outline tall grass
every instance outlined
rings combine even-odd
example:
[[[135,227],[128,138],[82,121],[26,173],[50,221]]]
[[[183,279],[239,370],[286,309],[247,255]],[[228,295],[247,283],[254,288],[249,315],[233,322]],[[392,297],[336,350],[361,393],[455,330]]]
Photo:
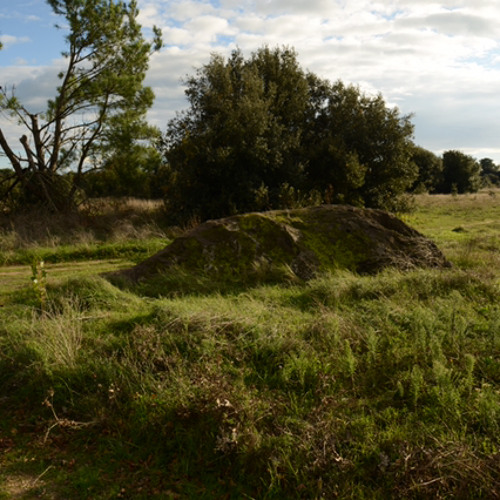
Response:
[[[500,306],[499,273],[494,266],[496,248],[475,245],[470,251],[450,220],[439,235],[455,265],[449,270],[386,271],[370,278],[339,270],[306,283],[209,289],[166,296],[119,290],[101,278],[77,278],[47,288],[46,313],[38,311],[31,287],[13,292],[0,313],[0,445],[9,442],[0,477],[6,496],[15,474],[27,474],[38,481],[26,494],[41,495],[49,488],[54,498],[495,498],[500,488]],[[438,223],[430,217],[427,232],[437,231]],[[473,232],[466,218],[456,223]],[[440,209],[422,206],[431,214]]]
[[[55,306],[49,314],[24,322],[24,326],[3,324],[1,378],[3,389],[10,389],[9,407],[25,404],[14,389],[22,380],[30,396],[29,407],[38,412],[50,389],[58,416],[81,422],[97,422],[110,448],[126,441],[116,458],[142,460],[153,456],[152,468],[165,471],[160,482],[179,495],[219,497],[230,492],[260,498],[282,497],[385,496],[415,497],[460,494],[488,496],[495,492],[500,414],[498,388],[500,343],[497,330],[500,318],[497,287],[459,269],[442,274],[436,271],[388,272],[369,278],[341,272],[317,279],[306,285],[256,287],[243,293],[146,300],[108,290],[103,294],[99,280],[87,282],[84,288],[73,287],[79,300],[64,302],[65,290],[51,290]],[[98,438],[95,428],[72,430],[75,441]]]
[[[132,199],[118,200],[109,199],[89,201],[77,212],[69,214],[29,213],[0,217],[0,265],[23,264],[29,263],[35,258],[54,263],[81,260],[112,258],[134,258],[139,261],[161,249],[174,236],[180,233],[179,229],[165,227],[161,203],[148,200],[136,200]]]

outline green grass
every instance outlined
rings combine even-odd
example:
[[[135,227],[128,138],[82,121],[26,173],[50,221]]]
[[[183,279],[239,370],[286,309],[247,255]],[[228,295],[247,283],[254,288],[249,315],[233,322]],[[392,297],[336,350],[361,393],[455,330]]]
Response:
[[[500,264],[499,254],[500,242],[500,190],[485,190],[478,193],[452,196],[448,195],[418,195],[416,210],[412,213],[403,217],[405,221],[434,240],[438,245],[454,263],[460,267],[481,269],[494,268]]]
[[[206,293],[146,296],[119,289],[96,275],[91,266],[73,275],[67,265],[55,278],[56,268],[47,267],[47,302],[42,307],[27,274],[24,288],[18,280],[3,291],[0,312],[0,498],[113,498],[495,498],[499,491],[500,379],[500,292],[495,222],[500,215],[493,195],[470,197],[418,198],[416,211],[408,216],[419,230],[434,237],[455,265],[451,270],[386,271],[370,278],[339,270],[306,283],[206,289]],[[472,240],[452,229],[462,226]],[[122,265],[114,260],[108,270]],[[481,232],[475,225],[484,220]]]
[[[150,238],[146,240],[135,240],[119,242],[96,242],[90,243],[61,245],[53,247],[33,246],[35,247],[10,249],[5,251],[0,251],[0,265],[11,265],[22,264],[29,265],[35,260],[53,264],[57,263],[81,261],[109,259],[127,259],[136,263],[140,262],[165,247],[171,241],[165,238]]]

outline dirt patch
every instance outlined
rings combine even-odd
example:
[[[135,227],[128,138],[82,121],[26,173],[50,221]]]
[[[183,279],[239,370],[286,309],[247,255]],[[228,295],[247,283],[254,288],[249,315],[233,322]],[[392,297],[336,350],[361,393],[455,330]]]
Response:
[[[237,277],[245,279],[258,273],[263,276],[270,275],[275,267],[286,266],[299,278],[308,280],[321,270],[344,268],[363,274],[372,274],[390,266],[404,270],[420,267],[446,268],[451,265],[433,242],[395,217],[381,210],[363,209],[348,206],[326,205],[314,208],[245,214],[203,223],[175,240],[163,250],[134,267],[107,275],[113,279],[123,279],[134,282],[140,282],[180,268],[194,275],[202,274],[224,279]]]
[[[6,495],[6,498],[13,499],[39,498],[50,499],[56,499],[60,498],[53,492],[47,490],[45,482],[39,477],[30,476],[26,474],[22,475],[9,475],[2,486],[3,491],[0,490],[0,492]]]

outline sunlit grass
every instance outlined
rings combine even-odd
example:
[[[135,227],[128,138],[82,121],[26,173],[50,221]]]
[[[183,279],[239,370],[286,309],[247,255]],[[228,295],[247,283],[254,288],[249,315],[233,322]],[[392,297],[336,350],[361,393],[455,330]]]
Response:
[[[29,281],[29,266],[24,277],[8,283],[0,313],[0,445],[9,447],[0,462],[0,490],[7,499],[16,477],[31,477],[23,494],[51,494],[58,498],[494,498],[499,487],[500,419],[500,297],[494,195],[483,193],[461,197],[418,197],[416,210],[407,221],[427,235],[433,235],[455,266],[446,270],[385,271],[375,276],[361,276],[342,270],[320,276],[310,282],[207,289],[203,292],[145,296],[116,288],[101,277],[89,277],[91,270],[67,265],[56,279],[57,267],[47,267],[47,304],[41,311]],[[93,269],[96,273],[107,269],[104,261]]]

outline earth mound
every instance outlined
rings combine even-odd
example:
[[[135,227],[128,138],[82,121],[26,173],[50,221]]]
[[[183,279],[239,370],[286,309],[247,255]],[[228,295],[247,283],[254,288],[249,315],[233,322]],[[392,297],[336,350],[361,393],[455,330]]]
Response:
[[[339,205],[325,205],[319,207],[245,214],[205,222],[175,240],[163,250],[132,268],[115,273],[111,276],[134,282],[141,282],[161,274],[165,275],[178,269],[197,275],[211,276],[215,279],[247,279],[257,275],[264,277],[272,274],[274,269],[285,267],[300,279],[307,280],[313,277],[318,271],[345,268],[361,274],[374,274],[389,266],[405,270],[420,267],[446,268],[451,265],[433,242],[395,217],[381,210],[365,209]]]

